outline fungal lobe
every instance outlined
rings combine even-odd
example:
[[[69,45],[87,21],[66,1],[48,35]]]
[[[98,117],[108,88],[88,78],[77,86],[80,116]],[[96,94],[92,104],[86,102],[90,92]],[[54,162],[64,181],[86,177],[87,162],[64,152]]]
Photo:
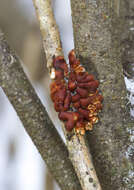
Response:
[[[85,90],[87,89],[77,87],[76,91],[80,96],[81,97],[83,98],[88,97],[89,92],[87,91],[89,90]]]
[[[67,95],[65,98],[64,103],[64,111],[67,111],[69,109],[71,102],[71,94],[68,90]]]
[[[75,95],[72,95],[72,102],[78,102],[76,101],[80,100],[80,96],[77,92]]]
[[[69,131],[71,131],[74,127],[74,126],[76,123],[79,117],[79,114],[76,112],[60,112],[59,115],[59,119],[63,121],[66,121],[65,124],[66,129]]]
[[[54,57],[53,60],[53,66],[56,70],[59,69],[63,70],[64,72],[65,77],[68,73],[68,68],[65,60],[63,56],[56,56],[58,57]]]

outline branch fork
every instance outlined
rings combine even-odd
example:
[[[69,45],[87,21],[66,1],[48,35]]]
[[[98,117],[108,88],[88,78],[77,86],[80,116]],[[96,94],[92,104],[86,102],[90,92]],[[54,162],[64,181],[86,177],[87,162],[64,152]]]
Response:
[[[53,79],[56,77],[55,70],[52,64],[53,62],[53,56],[63,56],[63,54],[60,42],[60,38],[57,26],[54,18],[51,4],[51,0],[33,0],[38,20],[39,20],[41,33],[42,34],[43,44],[44,50],[46,54],[47,64],[47,66],[50,72],[50,78]],[[90,153],[86,145],[84,136],[79,135],[81,134],[75,134],[69,141],[67,137],[68,133],[63,126],[63,130],[65,134],[67,145],[68,150],[69,152],[69,156],[72,162],[79,179],[81,186],[83,190],[101,190],[101,187],[94,168],[91,157]]]

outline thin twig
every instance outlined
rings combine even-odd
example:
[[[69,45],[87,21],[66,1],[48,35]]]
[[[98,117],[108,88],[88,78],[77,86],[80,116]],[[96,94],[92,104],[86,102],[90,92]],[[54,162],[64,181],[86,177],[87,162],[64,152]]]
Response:
[[[5,40],[4,35],[0,29],[0,85],[11,103],[16,111],[17,114],[22,122],[24,127],[34,143],[41,155],[43,159],[46,163],[51,173],[54,177],[58,183],[62,190],[81,190],[80,185],[74,170],[70,161],[68,158],[68,152],[65,145],[59,135],[57,131],[53,125],[45,109],[40,100],[36,94],[35,91],[27,78],[21,66],[21,61],[10,48]]]
[[[101,190],[101,187],[97,177],[96,172],[94,168],[90,152],[89,151],[89,147],[88,149],[85,143],[85,139],[84,136],[79,135],[75,136],[77,135],[73,136],[71,140],[67,142],[70,158],[75,168],[77,174],[79,178],[81,185],[83,189],[84,190]]]
[[[63,128],[67,142],[67,146],[69,151],[69,155],[74,167],[77,174],[83,190],[101,190],[101,185],[100,187],[99,181],[96,175],[96,174],[92,161],[90,153],[85,143],[85,141],[84,136],[76,135],[75,135],[70,139],[68,141],[68,135],[63,126]],[[60,43],[60,39],[59,34],[53,14],[51,4],[51,0],[33,0],[37,15],[38,20],[39,20],[41,32],[44,44],[44,49],[46,54],[47,62],[47,66],[48,68],[52,67],[52,59],[53,55],[59,56],[58,55],[63,55]]]
[[[52,176],[48,170],[47,170],[43,173],[45,173],[45,181],[44,190],[54,190],[54,180]]]
[[[50,70],[52,66],[52,60],[53,56],[63,55],[61,46],[60,42],[60,38],[58,30],[53,14],[51,6],[51,1],[49,0],[33,0],[34,5],[38,19],[40,24],[40,28],[43,39],[43,46],[46,54],[47,64],[48,69]]]

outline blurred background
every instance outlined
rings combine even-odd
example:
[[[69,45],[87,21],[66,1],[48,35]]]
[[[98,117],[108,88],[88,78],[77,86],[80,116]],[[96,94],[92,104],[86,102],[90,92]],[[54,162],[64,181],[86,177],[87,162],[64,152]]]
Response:
[[[58,186],[49,173],[45,165],[36,149],[31,140],[25,131],[22,125],[13,108],[4,94],[0,87],[0,126],[1,130],[0,135],[0,190],[59,190]],[[50,99],[49,98],[49,85],[50,79],[49,79],[47,70],[45,66],[46,61],[41,42],[41,37],[33,5],[31,0],[0,0],[0,26],[6,35],[8,41],[11,46],[15,50],[22,60],[24,64],[24,68],[32,83],[42,102],[46,107],[49,114],[51,111],[51,118],[53,122],[55,122],[56,126],[60,126],[60,124],[56,114],[52,108],[53,107]],[[74,48],[73,40],[73,36],[71,16],[70,5],[70,0],[63,1],[59,0],[53,0],[53,7],[56,20],[59,27],[64,54],[66,59],[69,51]],[[125,81],[127,85],[128,92],[128,104],[131,104],[130,112],[133,117],[134,115],[134,88],[133,71],[132,74],[129,78],[125,77]],[[63,138],[62,130],[58,127],[58,130]],[[131,72],[134,68],[130,68]]]
[[[0,87],[0,126],[1,130],[0,135],[0,190],[56,190],[60,189],[49,173],[45,165],[36,149],[31,140],[25,131],[22,125],[13,108],[4,94]],[[49,114],[51,112],[51,119],[56,121],[56,125],[59,126],[60,124],[56,114],[53,110],[51,110],[52,104],[49,98],[49,85],[48,81],[50,82],[45,64],[46,61],[41,42],[41,37],[33,5],[31,0],[0,0],[0,26],[6,35],[6,37],[10,45],[16,52],[20,57],[25,65],[24,64],[24,68],[32,83],[42,102],[46,107]],[[70,7],[70,0],[63,1],[59,0],[53,0],[53,6],[54,12],[60,31],[63,49],[66,57],[68,53],[73,47],[73,42],[72,25]],[[58,129],[63,137],[61,130],[58,126]]]

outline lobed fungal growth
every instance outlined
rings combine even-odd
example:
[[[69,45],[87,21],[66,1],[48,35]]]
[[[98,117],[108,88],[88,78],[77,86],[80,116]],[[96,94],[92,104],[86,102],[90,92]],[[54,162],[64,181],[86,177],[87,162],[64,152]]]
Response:
[[[56,112],[59,112],[58,116],[60,120],[62,120],[65,124],[66,130],[70,132],[74,129],[76,133],[85,134],[86,129],[87,130],[92,130],[94,124],[98,122],[98,113],[102,108],[102,102],[103,98],[102,96],[97,89],[99,85],[99,81],[95,80],[94,76],[85,71],[84,67],[80,65],[80,61],[76,58],[74,50],[72,50],[69,54],[69,63],[70,67],[68,69],[68,67],[65,60],[62,56],[53,57],[53,71],[54,75],[53,79],[55,79],[51,84],[50,88],[51,94],[51,98],[54,103],[54,105]]]

